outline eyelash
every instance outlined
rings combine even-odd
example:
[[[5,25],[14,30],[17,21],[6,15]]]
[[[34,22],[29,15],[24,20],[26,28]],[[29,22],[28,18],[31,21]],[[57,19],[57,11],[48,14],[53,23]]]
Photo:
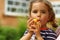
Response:
[[[39,11],[34,10],[36,11],[33,11],[33,13],[37,13]]]
[[[40,12],[45,14],[47,12],[44,11]]]
[[[39,11],[34,10],[36,11],[33,11],[33,13],[37,13]],[[45,14],[46,12],[45,11],[41,11],[41,13]]]

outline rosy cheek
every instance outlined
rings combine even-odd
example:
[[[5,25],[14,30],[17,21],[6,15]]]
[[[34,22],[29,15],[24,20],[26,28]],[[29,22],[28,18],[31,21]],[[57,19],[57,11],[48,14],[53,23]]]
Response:
[[[47,18],[42,18],[41,21],[42,26],[43,25],[47,23]]]

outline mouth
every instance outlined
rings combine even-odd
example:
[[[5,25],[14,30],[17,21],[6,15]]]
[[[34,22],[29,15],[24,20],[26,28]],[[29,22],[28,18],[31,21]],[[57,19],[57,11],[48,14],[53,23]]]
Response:
[[[41,20],[36,18],[32,19],[36,22],[41,22]]]

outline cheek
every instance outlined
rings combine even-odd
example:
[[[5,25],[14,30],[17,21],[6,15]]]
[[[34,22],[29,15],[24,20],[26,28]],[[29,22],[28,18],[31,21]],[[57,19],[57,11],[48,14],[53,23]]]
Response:
[[[36,17],[36,15],[32,13],[31,12],[31,17],[34,18]]]
[[[41,22],[42,24],[46,24],[48,21],[48,17],[47,16],[43,16],[42,18],[41,16]]]

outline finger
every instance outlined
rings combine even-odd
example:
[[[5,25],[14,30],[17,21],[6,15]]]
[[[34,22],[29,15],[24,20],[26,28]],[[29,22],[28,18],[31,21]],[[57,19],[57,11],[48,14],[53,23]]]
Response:
[[[35,32],[33,31],[34,29],[33,30],[30,26],[28,29],[29,32]]]
[[[30,25],[33,25],[33,21],[31,21],[31,22],[27,24],[27,26],[28,28],[32,26]]]
[[[29,29],[29,31],[34,32],[35,29]]]
[[[34,23],[35,26],[32,27],[34,28],[35,27],[38,31],[38,28],[39,30],[41,26],[40,22],[38,22]]]
[[[33,18],[28,18],[30,19],[26,22],[29,23],[32,19]]]
[[[34,23],[32,19],[28,24],[31,25],[35,24]]]
[[[31,25],[27,28],[30,29],[35,29],[35,25]]]
[[[41,27],[41,22],[39,22],[41,21],[37,22],[38,27]]]
[[[36,25],[31,25],[32,30],[33,29],[36,29]]]
[[[31,29],[30,25],[28,28],[29,29]]]
[[[32,19],[31,17],[27,22],[27,27],[31,26],[30,25],[30,23],[29,23]]]

